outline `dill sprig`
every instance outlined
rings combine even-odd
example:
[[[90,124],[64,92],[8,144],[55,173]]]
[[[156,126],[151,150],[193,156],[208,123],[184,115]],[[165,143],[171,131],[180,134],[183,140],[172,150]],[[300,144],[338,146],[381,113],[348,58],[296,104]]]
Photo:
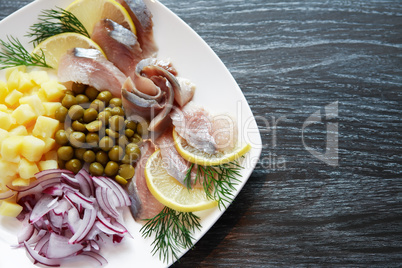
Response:
[[[233,200],[234,194],[233,194],[236,190],[236,186],[240,182],[239,177],[242,177],[240,172],[243,168],[236,159],[235,161],[214,166],[208,166],[196,165],[196,175],[194,181],[192,181],[191,176],[191,171],[195,164],[191,164],[186,174],[184,182],[188,189],[191,189],[192,185],[198,182],[202,185],[206,194],[209,199],[217,200],[219,209],[226,208],[226,204],[231,202]]]
[[[55,8],[57,9],[43,10],[38,19],[39,22],[34,24],[30,27],[30,30],[27,34],[28,37],[33,37],[35,38],[31,41],[35,46],[41,42],[49,37],[59,34],[69,32],[73,32],[81,34],[87,37],[90,37],[88,32],[81,22],[77,18],[74,14],[61,8]]]
[[[47,64],[44,53],[41,53],[41,55],[36,54],[32,54],[28,52],[17,38],[11,36],[7,36],[8,42],[6,41],[0,40],[1,47],[0,50],[0,69],[4,69],[7,68],[21,65],[30,66],[38,66],[40,67],[53,68]]]
[[[165,262],[169,262],[169,259],[175,260],[179,258],[177,254],[181,249],[186,249],[193,246],[193,238],[192,234],[196,229],[200,230],[201,227],[200,222],[200,218],[191,212],[180,212],[164,206],[164,209],[157,215],[151,219],[147,219],[145,225],[139,230],[144,238],[150,237],[154,232],[155,236],[155,239],[152,244],[153,248],[151,252],[154,255],[159,252],[159,258]]]

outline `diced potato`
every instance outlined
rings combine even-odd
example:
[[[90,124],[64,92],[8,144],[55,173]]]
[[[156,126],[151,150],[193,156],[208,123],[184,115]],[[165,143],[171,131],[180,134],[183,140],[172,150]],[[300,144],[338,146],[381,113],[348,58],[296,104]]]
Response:
[[[51,80],[41,84],[41,88],[45,91],[46,97],[48,101],[59,101],[64,94],[66,87],[55,80]]]
[[[0,104],[0,111],[7,112],[8,112],[8,107],[4,104]]]
[[[4,102],[5,97],[7,96],[9,91],[6,82],[2,81],[0,81],[0,102]]]
[[[7,81],[9,79],[12,72],[17,71],[22,72],[26,72],[26,67],[25,65],[21,65],[19,66],[7,68],[5,71],[5,76]]]
[[[24,136],[28,135],[28,133],[26,127],[24,125],[20,125],[14,128],[9,131],[9,135],[14,136]],[[1,132],[0,135],[1,137]]]
[[[0,173],[2,178],[13,177],[18,173],[18,164],[16,163],[11,163],[2,159],[0,159]]]
[[[3,160],[15,163],[18,163],[20,160],[20,155],[22,147],[24,137],[22,136],[11,136],[5,139],[4,139],[1,145],[1,155],[3,159]]]
[[[53,118],[55,118],[55,113],[57,109],[61,106],[61,103],[59,102],[44,102],[42,103],[45,110],[45,113],[43,115]]]
[[[43,116],[39,116],[32,131],[32,134],[37,137],[46,138],[53,138],[55,133],[57,130],[59,126],[59,121],[55,119],[49,117]]]
[[[29,179],[17,178],[13,180],[11,184],[13,185],[11,186],[21,186],[19,187],[29,186],[30,182],[30,180]]]
[[[13,180],[17,178],[17,176],[15,175],[13,176],[2,176],[1,180],[0,181],[0,193],[3,192],[7,191],[10,189],[7,186],[11,185]]]
[[[1,145],[4,139],[8,137],[9,137],[9,132],[5,130],[0,128],[0,147],[1,149]]]
[[[37,115],[30,105],[26,104],[23,104],[19,106],[12,112],[12,117],[15,119],[17,124],[24,125],[29,125],[36,117],[37,119]]]
[[[31,77],[28,73],[24,73],[20,72],[19,81],[18,90],[21,92],[29,92],[35,85],[31,78]]]
[[[36,84],[40,86],[41,85],[46,82],[49,81],[49,77],[47,72],[45,71],[33,71],[29,73],[31,77],[31,78]]]
[[[42,139],[45,143],[45,146],[43,152],[44,154],[48,152],[54,148],[56,144],[55,139],[47,137],[46,138],[42,138]]]
[[[23,96],[23,93],[19,92],[18,90],[14,89],[5,97],[5,103],[10,107],[14,107],[19,103],[19,99]]]
[[[35,162],[31,162],[29,161],[24,158],[21,158],[21,161],[19,162],[18,169],[19,175],[21,178],[26,180],[27,179],[33,178],[36,173],[39,172],[39,169]]]
[[[7,201],[3,201],[0,206],[0,214],[4,216],[15,217],[16,217],[20,214],[23,209],[23,207],[18,204]]]
[[[40,160],[43,154],[46,145],[44,141],[38,138],[31,135],[29,135],[23,137],[21,148],[21,155],[31,162],[36,162]]]
[[[10,126],[15,123],[15,119],[9,114],[6,112],[0,111],[0,128],[5,130],[9,130]]]
[[[20,99],[19,102],[21,105],[24,104],[28,104],[35,112],[37,116],[43,115],[45,113],[45,109],[43,105],[41,100],[38,95],[34,94],[33,95],[25,96]]]
[[[52,169],[56,169],[58,168],[58,164],[56,160],[47,160],[43,161],[40,161],[39,163],[39,167],[40,171]]]
[[[9,90],[11,90],[18,89],[19,85],[19,83],[20,71],[16,68],[15,68],[8,74],[7,81],[7,85]],[[7,77],[7,74],[6,75]]]

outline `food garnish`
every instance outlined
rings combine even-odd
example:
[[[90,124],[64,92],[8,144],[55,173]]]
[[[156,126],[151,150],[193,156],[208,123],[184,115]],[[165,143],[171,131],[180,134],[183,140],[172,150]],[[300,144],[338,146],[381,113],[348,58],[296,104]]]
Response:
[[[68,11],[64,9],[60,8],[50,9],[41,11],[43,12],[38,16],[38,23],[33,24],[29,29],[29,31],[26,36],[33,38],[31,41],[35,46],[46,39],[55,35],[68,32],[80,34],[89,38],[90,37],[86,29],[81,22],[77,19],[75,15]]]
[[[39,67],[52,68],[51,66],[47,64],[46,60],[44,55],[32,54],[28,52],[18,39],[12,36],[7,37],[8,42],[0,39],[1,48],[0,53],[0,63],[1,61],[0,69],[4,69],[8,68],[22,65],[27,66],[35,66]]]
[[[154,255],[159,252],[159,258],[167,263],[170,259],[174,260],[179,258],[177,254],[180,250],[189,248],[193,246],[193,238],[192,234],[196,229],[201,230],[200,218],[192,212],[179,212],[166,206],[160,213],[151,219],[148,219],[140,231],[143,237],[149,237],[153,234],[155,235],[155,239],[152,244],[153,248],[151,253]]]

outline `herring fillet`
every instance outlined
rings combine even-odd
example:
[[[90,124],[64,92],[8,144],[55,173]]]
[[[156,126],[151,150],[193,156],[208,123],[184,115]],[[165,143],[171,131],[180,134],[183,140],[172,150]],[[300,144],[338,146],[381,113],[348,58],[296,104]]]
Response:
[[[101,52],[95,49],[74,48],[68,51],[60,60],[58,71],[58,77],[60,82],[68,82],[70,81],[87,85],[94,87],[99,91],[103,91],[107,90],[111,92],[114,97],[121,97],[121,89],[126,77],[121,71],[103,56]]]
[[[144,172],[146,163],[148,159],[152,154],[155,150],[153,144],[149,141],[144,141],[141,148],[141,156],[137,163],[134,176],[128,184],[127,189],[131,203],[130,209],[133,216],[136,221],[140,220],[153,218],[155,216],[164,208],[164,205],[162,204],[152,195],[147,186]]]

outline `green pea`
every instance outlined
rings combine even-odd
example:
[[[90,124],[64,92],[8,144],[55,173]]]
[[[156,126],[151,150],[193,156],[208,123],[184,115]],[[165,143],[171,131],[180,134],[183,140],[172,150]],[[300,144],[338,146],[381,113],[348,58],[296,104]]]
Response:
[[[108,153],[104,151],[98,151],[96,154],[96,162],[98,162],[105,166],[109,160],[108,155]]]
[[[84,94],[80,94],[76,96],[77,104],[81,104],[90,102],[89,101],[89,98],[85,95]]]
[[[55,114],[55,119],[62,123],[66,122],[65,121],[65,119],[68,113],[68,109],[67,108],[63,106],[60,106],[56,109]]]
[[[67,162],[66,161],[65,167],[66,169],[71,171],[75,173],[77,173],[81,170],[82,166],[82,164],[80,160],[76,159],[72,159]]]
[[[104,172],[104,168],[101,164],[97,162],[94,162],[90,164],[89,168],[89,172],[94,176],[102,176]]]
[[[86,130],[86,126],[77,120],[76,120],[74,121],[73,121],[72,125],[71,125],[74,131],[85,132]]]
[[[68,136],[66,132],[67,131],[60,129],[62,130],[58,130],[55,135],[55,139],[56,143],[60,145],[64,145],[68,144],[69,141]]]
[[[95,161],[96,157],[95,153],[91,150],[87,150],[83,155],[83,160],[88,163],[91,163]]]
[[[87,87],[85,91],[85,95],[89,98],[90,101],[92,101],[96,99],[99,93],[99,91],[93,87],[92,86],[88,86],[90,87]]]
[[[111,93],[112,92],[106,91],[102,91],[102,93],[101,91],[97,97],[97,99],[98,99],[105,103],[106,106],[109,105],[109,102],[113,97]]]
[[[78,160],[83,160],[83,156],[86,151],[86,149],[84,148],[76,148],[74,152],[75,158],[80,159]]]
[[[131,179],[134,175],[135,174],[135,170],[133,166],[129,164],[121,164],[119,168],[119,175],[125,179],[127,180]]]
[[[68,115],[72,120],[78,120],[82,118],[84,114],[84,108],[79,105],[75,104],[77,105],[73,105],[69,108]]]
[[[68,109],[72,106],[77,104],[77,102],[76,98],[72,95],[70,94],[66,94],[63,98],[61,104],[62,102],[62,105]]]
[[[104,136],[99,142],[99,147],[104,151],[109,151],[114,145],[114,140],[107,136]]]
[[[109,102],[109,106],[113,108],[114,107],[122,107],[122,100],[119,98],[112,98]]]
[[[58,159],[65,161],[71,160],[72,159],[74,155],[74,151],[72,147],[70,146],[62,146],[58,148],[57,153]]]
[[[104,172],[106,176],[112,177],[116,176],[119,170],[119,166],[116,162],[112,161],[109,161],[105,167]]]
[[[124,118],[121,116],[117,115],[113,115],[109,120],[109,127],[113,130],[117,132],[123,128],[125,124],[124,123]]]
[[[89,123],[97,119],[98,114],[97,110],[93,108],[89,108],[84,111],[83,119],[85,123]]]
[[[83,147],[82,146],[84,142],[85,144],[86,137],[84,133],[83,132],[79,132],[76,131],[72,132],[69,138],[70,142],[71,145],[77,148]]]
[[[108,155],[110,160],[115,161],[119,161],[123,158],[124,154],[124,152],[123,148],[117,145],[115,145],[109,150]]]

